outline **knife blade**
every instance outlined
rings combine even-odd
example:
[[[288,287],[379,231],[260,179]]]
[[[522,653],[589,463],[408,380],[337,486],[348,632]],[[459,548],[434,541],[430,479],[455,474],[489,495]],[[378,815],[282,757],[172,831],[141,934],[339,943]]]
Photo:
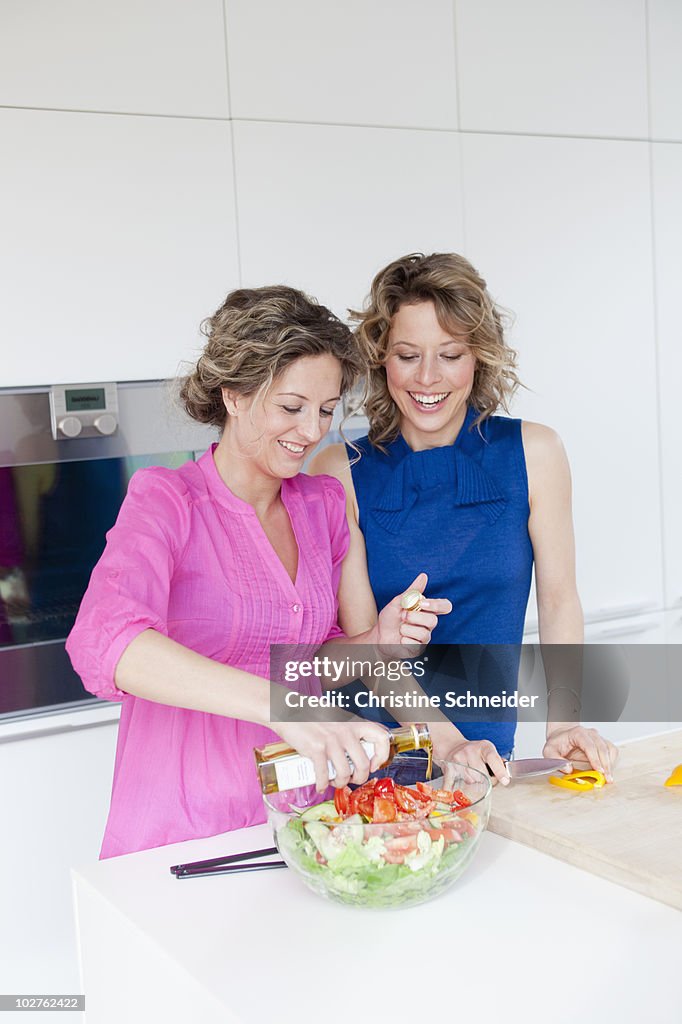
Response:
[[[505,762],[511,780],[519,780],[532,777],[552,774],[556,772],[571,772],[572,764],[569,760],[554,758],[529,758],[511,760]]]

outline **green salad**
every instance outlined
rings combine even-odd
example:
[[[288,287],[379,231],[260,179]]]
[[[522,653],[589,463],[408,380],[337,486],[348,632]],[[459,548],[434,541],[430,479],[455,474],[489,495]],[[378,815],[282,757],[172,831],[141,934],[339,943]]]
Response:
[[[387,806],[377,807],[378,820],[370,811],[370,805],[357,800],[349,807],[341,791],[335,799],[308,808],[277,830],[277,844],[284,859],[302,873],[313,888],[342,902],[372,906],[388,906],[418,903],[435,894],[461,873],[477,845],[479,817],[474,811],[467,812],[461,804],[446,803],[438,799],[440,793],[431,790],[428,800],[416,799],[416,790],[413,813],[399,810],[387,821]],[[404,796],[400,802],[405,808],[408,799]],[[358,805],[366,810],[364,814],[355,809]]]

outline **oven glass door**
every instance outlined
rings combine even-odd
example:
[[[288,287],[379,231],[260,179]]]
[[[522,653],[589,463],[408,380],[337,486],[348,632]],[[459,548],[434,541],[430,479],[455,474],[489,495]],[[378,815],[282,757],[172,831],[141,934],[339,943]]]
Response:
[[[103,551],[108,530],[113,526],[132,474],[141,467],[154,464],[174,468],[195,457],[191,450],[161,454],[40,463],[0,467],[0,716],[13,716],[97,699],[85,691],[64,650],[64,642],[74,622],[92,570]]]

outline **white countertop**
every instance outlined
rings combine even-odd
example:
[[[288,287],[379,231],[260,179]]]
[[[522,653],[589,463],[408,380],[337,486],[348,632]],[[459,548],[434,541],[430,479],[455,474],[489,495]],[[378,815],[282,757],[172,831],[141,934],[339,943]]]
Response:
[[[452,889],[428,904],[403,910],[366,910],[329,903],[308,890],[290,870],[176,880],[169,872],[169,865],[273,845],[270,829],[263,826],[108,860],[74,870],[88,1024],[103,1024],[109,1020],[148,1021],[150,1011],[167,1024],[185,1019],[183,1005],[206,1008],[192,1019],[201,1022],[295,1022],[314,1016],[324,1022],[469,1019],[510,1024],[588,1024],[617,1019],[622,1024],[650,1019],[659,1024],[678,1024],[682,1018],[680,979],[682,913],[528,848],[486,832],[472,865]]]
[[[68,709],[57,707],[51,711],[6,718],[0,721],[0,743],[49,736],[116,722],[120,719],[121,707],[120,702],[97,701]]]

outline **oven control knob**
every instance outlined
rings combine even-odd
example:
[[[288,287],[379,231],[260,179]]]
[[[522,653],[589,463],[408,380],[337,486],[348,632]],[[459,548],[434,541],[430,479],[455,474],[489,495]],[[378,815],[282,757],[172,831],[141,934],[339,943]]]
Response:
[[[96,418],[94,421],[95,428],[103,435],[111,435],[117,430],[117,421],[115,417],[108,413],[104,413]]]
[[[76,416],[67,416],[59,421],[58,426],[60,431],[68,438],[75,438],[82,432],[82,423]]]

